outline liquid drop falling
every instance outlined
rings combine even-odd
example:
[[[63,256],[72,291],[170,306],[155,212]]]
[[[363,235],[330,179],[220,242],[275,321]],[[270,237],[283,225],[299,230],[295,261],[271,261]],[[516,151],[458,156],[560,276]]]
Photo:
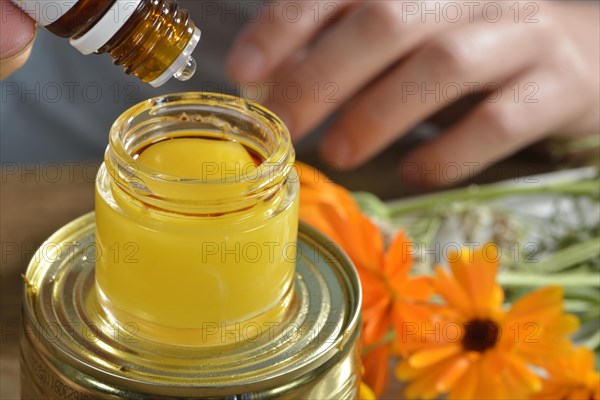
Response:
[[[180,81],[186,81],[192,78],[196,71],[197,65],[195,60],[193,57],[189,57],[187,61],[186,65],[181,69],[177,72],[174,75],[175,78]]]

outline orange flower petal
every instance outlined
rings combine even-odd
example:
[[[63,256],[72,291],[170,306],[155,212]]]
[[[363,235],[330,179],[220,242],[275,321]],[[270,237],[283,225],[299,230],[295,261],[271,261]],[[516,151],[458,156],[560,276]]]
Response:
[[[396,366],[394,372],[397,379],[401,381],[405,381],[412,380],[422,375],[426,371],[424,370],[411,367],[407,359],[402,359]]]
[[[507,312],[507,318],[513,320],[523,319],[523,318],[536,321],[541,318],[531,318],[537,315],[542,315],[546,316],[549,312],[552,315],[558,314],[562,310],[563,290],[561,287],[555,286],[540,289],[529,294],[514,302],[509,312]]]
[[[368,345],[373,344],[381,340],[385,336],[389,329],[389,319],[387,313],[382,313],[378,314],[373,314],[369,319],[364,319],[363,326],[363,342],[365,346]]]
[[[472,399],[479,378],[479,374],[477,368],[469,368],[463,375],[456,383],[453,388],[448,397],[449,399],[456,400],[463,400]]]
[[[363,364],[365,371],[363,376],[363,380],[373,391],[376,396],[380,396],[383,392],[387,384],[389,368],[390,345],[385,345],[376,348],[363,356]]]
[[[464,289],[454,277],[441,267],[437,266],[435,270],[434,287],[437,292],[443,297],[450,306],[462,311],[467,311],[471,309],[471,304],[468,296]]]
[[[473,399],[505,399],[506,397],[505,389],[503,386],[501,371],[492,364],[492,361],[489,356],[490,352],[487,352],[482,354],[481,358],[477,364],[477,368],[479,376],[478,379],[477,386],[473,394]]]
[[[434,400],[440,395],[435,388],[434,383],[434,378],[428,377],[409,383],[404,390],[404,394],[407,399],[413,399]]]
[[[551,321],[545,325],[545,330],[554,334],[562,336],[569,335],[575,332],[579,329],[580,325],[580,321],[575,315],[569,314],[564,314],[555,318]]]
[[[502,356],[502,352],[495,349],[493,349],[484,353],[485,357],[485,361],[488,366],[492,365],[496,372],[502,370],[507,367],[507,364]]]
[[[415,398],[428,399],[434,399],[439,397],[440,393],[436,388],[436,383],[439,379],[440,376],[444,374],[448,367],[452,365],[453,359],[449,359],[441,362],[440,363],[426,369],[423,369],[423,373],[417,378],[410,382],[406,387],[404,393],[407,398],[411,399]]]
[[[359,386],[359,391],[358,400],[377,400],[375,395],[371,389],[363,382],[361,382]]]
[[[361,213],[360,209],[348,191],[342,187],[333,183],[317,170],[305,164],[297,163],[296,168],[300,177],[301,188],[300,193],[300,218],[321,230],[341,246],[348,254],[359,269],[364,268],[380,272],[383,265],[383,240],[377,227],[365,216]]]
[[[525,387],[530,393],[534,393],[540,390],[542,386],[541,385],[541,379],[532,372],[524,361],[510,354],[504,354],[504,359],[507,364],[507,373],[511,374],[511,377],[521,385]]]
[[[359,232],[361,236],[361,242],[369,244],[360,248],[364,252],[360,255],[361,259],[365,265],[381,274],[384,263],[384,246],[382,234],[377,226],[366,216],[362,214],[358,214],[357,219],[357,225],[360,226]]]
[[[363,312],[367,312],[369,309],[385,307],[392,302],[391,294],[381,278],[363,270],[358,271],[361,283],[363,295]]]
[[[420,276],[418,277],[410,278],[406,278],[403,280],[392,280],[388,283],[394,291],[394,296],[397,301],[402,301],[409,302],[415,300],[424,301],[428,300],[434,292],[433,282],[429,276]]]
[[[401,231],[396,234],[387,251],[385,258],[385,274],[389,277],[393,277],[406,278],[413,263],[413,257],[411,252],[412,244],[405,234]]]
[[[294,166],[301,184],[306,187],[325,188],[331,185],[334,185],[332,181],[321,171],[305,163],[298,161],[296,161]]]
[[[590,396],[589,391],[585,388],[576,388],[571,392],[567,398],[569,400],[589,400]]]
[[[417,352],[408,359],[410,366],[414,368],[424,368],[430,366],[461,352],[463,348],[458,344],[450,344],[448,345],[426,348]]]
[[[566,355],[570,353],[572,349],[572,342],[566,337],[551,337],[543,336],[536,342],[529,342],[524,341],[520,343],[515,347],[515,351],[524,359],[529,360],[534,363],[539,363],[545,360]]]
[[[543,390],[534,397],[537,399],[568,399],[572,396],[582,396],[585,390],[585,399],[591,399],[596,400],[600,398],[600,374],[594,368],[594,354],[592,350],[582,347],[578,347],[565,356],[553,359],[544,364],[544,368],[548,374],[547,378],[543,382]]]
[[[456,382],[466,373],[469,368],[471,364],[470,360],[465,356],[459,356],[453,361],[452,365],[448,366],[446,371],[439,377],[435,385],[437,391],[441,393],[446,392],[452,389]]]
[[[497,249],[494,245],[490,244],[473,250],[468,249],[464,249],[460,252],[454,252],[449,254],[449,263],[453,274],[470,298],[471,306],[479,317],[486,317],[489,309],[498,309],[502,304],[497,302],[497,296],[495,296],[496,286],[496,278],[498,267]]]
[[[331,240],[326,246],[331,246],[332,249],[340,247],[341,239],[337,231],[337,228],[331,225],[331,224],[325,216],[321,214],[322,210],[323,209],[319,209],[311,207],[304,207],[300,215],[300,219],[306,223],[312,226],[323,233],[327,238]]]

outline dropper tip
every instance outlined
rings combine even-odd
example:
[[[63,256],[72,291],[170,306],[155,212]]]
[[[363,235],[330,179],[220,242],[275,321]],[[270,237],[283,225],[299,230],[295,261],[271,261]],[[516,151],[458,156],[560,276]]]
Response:
[[[196,72],[197,66],[195,59],[193,57],[189,57],[187,61],[186,65],[177,72],[174,75],[175,78],[180,81],[186,81],[192,78]]]

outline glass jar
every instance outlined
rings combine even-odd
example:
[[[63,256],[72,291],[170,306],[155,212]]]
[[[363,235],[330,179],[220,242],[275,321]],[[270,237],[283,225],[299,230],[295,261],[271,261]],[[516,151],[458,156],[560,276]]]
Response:
[[[298,216],[298,180],[293,166],[295,155],[287,129],[280,119],[261,106],[233,96],[207,93],[182,93],[157,97],[134,106],[118,118],[111,129],[109,145],[96,181],[96,283],[102,307],[118,323],[135,325],[138,334],[156,341],[187,345],[214,345],[232,343],[238,335],[228,339],[227,330],[253,326],[257,332],[281,321],[293,296]],[[232,156],[234,161],[242,148],[252,162],[218,161]]]

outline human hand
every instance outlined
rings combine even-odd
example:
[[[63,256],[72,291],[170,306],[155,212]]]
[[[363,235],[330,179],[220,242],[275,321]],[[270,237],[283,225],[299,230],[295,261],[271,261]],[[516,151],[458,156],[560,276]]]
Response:
[[[25,14],[16,6],[8,0],[0,0],[0,80],[4,79],[24,65],[30,55],[32,46],[35,38],[35,24],[33,20]]]
[[[304,94],[292,102],[280,91],[274,90],[262,101],[287,122],[295,140],[301,138],[340,107],[342,111],[321,144],[322,157],[343,169],[358,166],[373,157],[415,125],[464,96],[478,90],[489,92],[486,98],[440,136],[417,149],[402,162],[403,178],[413,183],[436,184],[450,183],[443,175],[422,173],[454,164],[460,168],[459,179],[466,179],[489,164],[549,135],[558,134],[570,136],[600,132],[598,3],[527,2],[359,1],[299,1],[281,0],[269,6],[258,21],[248,26],[233,47],[228,68],[233,79],[243,83],[254,81],[275,83],[281,88],[294,84]],[[337,92],[334,103],[315,97],[314,87],[322,89],[332,82]]]

